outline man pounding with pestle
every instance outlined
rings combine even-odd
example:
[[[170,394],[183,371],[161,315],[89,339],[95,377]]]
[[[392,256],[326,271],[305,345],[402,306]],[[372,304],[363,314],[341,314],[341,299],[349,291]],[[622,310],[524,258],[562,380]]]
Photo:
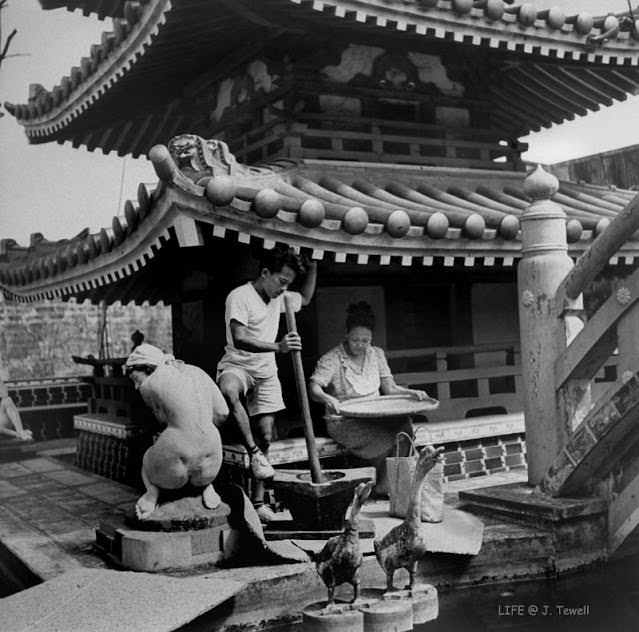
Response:
[[[255,482],[252,501],[261,520],[266,523],[274,518],[274,513],[269,506],[264,504],[264,480],[274,477],[274,470],[267,459],[275,413],[285,408],[274,353],[287,353],[293,350],[301,350],[301,339],[297,333],[287,333],[281,340],[276,341],[281,313],[285,312],[284,293],[290,294],[293,310],[297,311],[310,303],[315,290],[317,264],[310,260],[303,261],[289,248],[278,248],[263,252],[259,264],[259,272],[257,278],[231,291],[226,300],[225,318],[227,343],[224,356],[218,364],[217,381],[237,424],[241,440],[250,455],[250,463]],[[286,292],[295,279],[297,274],[306,271],[300,292]],[[246,408],[240,399],[246,397]]]

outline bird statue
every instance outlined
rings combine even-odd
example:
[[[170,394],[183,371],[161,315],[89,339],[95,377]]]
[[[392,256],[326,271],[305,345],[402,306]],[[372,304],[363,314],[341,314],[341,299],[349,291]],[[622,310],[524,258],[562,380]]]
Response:
[[[374,486],[374,482],[360,483],[355,490],[352,505],[344,520],[344,528],[342,533],[329,539],[321,551],[316,561],[317,570],[328,590],[328,608],[334,604],[334,593],[335,587],[344,583],[350,583],[353,587],[353,599],[351,603],[355,602],[359,595],[359,569],[362,563],[362,555],[359,545],[358,515],[361,507],[366,501]]]
[[[444,448],[435,448],[429,445],[419,454],[413,478],[409,503],[406,515],[402,523],[393,528],[381,538],[374,541],[374,548],[377,560],[387,576],[386,591],[393,591],[393,579],[395,571],[400,568],[404,568],[408,570],[410,578],[407,588],[412,591],[417,561],[427,552],[427,544],[421,530],[421,490],[426,475],[438,462],[440,454]]]

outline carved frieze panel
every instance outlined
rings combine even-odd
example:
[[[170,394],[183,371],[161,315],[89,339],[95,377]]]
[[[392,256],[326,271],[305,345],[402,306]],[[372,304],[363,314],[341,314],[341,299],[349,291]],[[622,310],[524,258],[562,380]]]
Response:
[[[211,124],[215,125],[223,122],[226,115],[231,112],[235,115],[240,111],[247,108],[252,100],[257,96],[269,94],[279,87],[281,79],[281,73],[276,71],[272,65],[260,60],[254,60],[234,76],[224,79],[217,87],[212,87],[213,92],[213,105],[209,114]]]
[[[382,108],[376,104],[416,104],[420,102],[418,95],[430,95],[459,98],[463,97],[465,89],[463,84],[450,77],[450,73],[439,55],[407,51],[389,50],[379,47],[351,43],[342,51],[339,62],[324,66],[321,70],[321,75],[328,81],[359,88],[370,88],[389,92],[387,97],[378,95],[375,99],[351,96],[324,94],[319,96],[319,107],[322,112],[334,114],[383,116]],[[434,121],[434,115],[432,111],[420,114],[415,110],[414,117],[418,120]],[[468,111],[466,115],[466,126],[468,123]]]

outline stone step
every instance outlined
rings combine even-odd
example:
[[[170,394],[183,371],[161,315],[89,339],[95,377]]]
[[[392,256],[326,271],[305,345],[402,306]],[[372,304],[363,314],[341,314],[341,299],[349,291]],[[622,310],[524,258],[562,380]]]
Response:
[[[607,504],[603,499],[594,497],[574,498],[554,498],[534,492],[533,488],[524,483],[519,482],[509,484],[459,491],[458,497],[461,503],[471,505],[477,512],[510,517],[522,523],[543,526],[572,519],[601,515],[607,511]]]

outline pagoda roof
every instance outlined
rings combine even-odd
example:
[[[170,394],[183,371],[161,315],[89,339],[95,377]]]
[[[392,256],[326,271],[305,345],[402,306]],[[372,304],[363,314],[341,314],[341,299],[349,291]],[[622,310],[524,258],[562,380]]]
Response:
[[[51,91],[32,84],[28,104],[5,104],[8,111],[16,117],[33,143],[70,140],[74,144],[136,156],[182,129],[195,129],[194,115],[186,106],[203,73],[210,80],[221,79],[229,63],[256,53],[261,43],[282,33],[323,37],[349,36],[397,38],[414,46],[481,47],[499,59],[501,70],[489,79],[493,125],[514,137],[581,115],[639,91],[639,46],[633,20],[624,15],[590,16],[584,13],[567,15],[555,7],[539,11],[529,4],[502,0],[423,0],[414,2],[379,0],[263,0],[258,3],[242,0],[150,0],[124,3],[122,17],[114,17],[113,28]],[[82,6],[83,10],[118,10],[118,2],[68,0],[67,6]],[[43,6],[54,6],[57,0],[43,0]]]
[[[112,226],[92,235],[85,231],[71,239],[51,242],[36,233],[27,247],[6,239],[0,241],[0,288],[10,300],[27,301],[56,297],[129,302],[178,300],[180,291],[158,282],[163,270],[175,265],[180,248],[203,246],[214,248],[216,240],[271,248],[282,242],[307,251],[313,258],[328,262],[386,266],[435,266],[467,268],[511,267],[521,255],[519,219],[531,202],[524,189],[525,173],[315,160],[281,161],[251,169],[235,162],[224,143],[180,136],[170,152],[163,146],[154,147],[151,156],[160,179],[154,190],[140,184],[137,201],[126,201],[123,217],[113,217]],[[552,199],[566,211],[569,256],[577,258],[634,196],[636,192],[562,181]],[[612,262],[630,264],[639,256],[639,241],[631,240],[624,245]]]
[[[81,10],[85,17],[93,14],[102,19],[109,17],[122,17],[124,14],[124,6],[128,0],[38,0],[44,10],[51,10],[65,7],[69,11]]]

